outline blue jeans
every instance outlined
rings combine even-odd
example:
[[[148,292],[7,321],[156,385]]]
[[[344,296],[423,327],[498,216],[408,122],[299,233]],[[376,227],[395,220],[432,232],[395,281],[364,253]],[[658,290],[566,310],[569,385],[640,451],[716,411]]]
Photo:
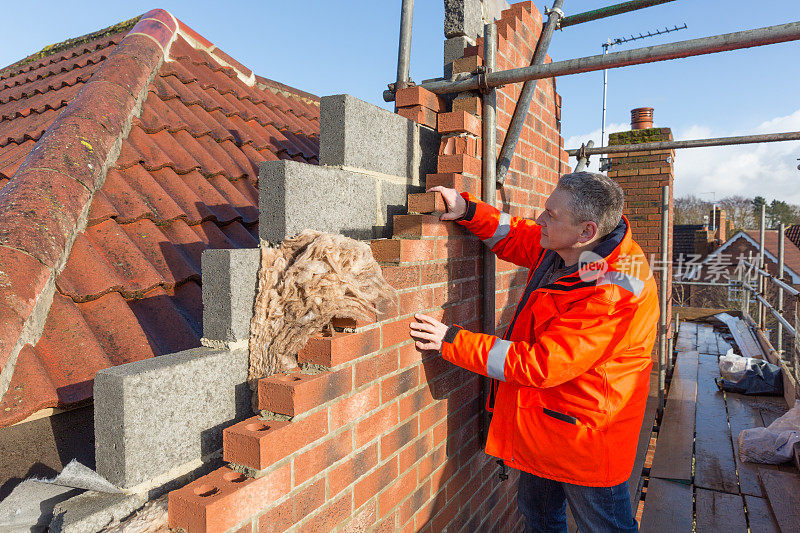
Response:
[[[517,496],[519,509],[525,521],[526,533],[541,532],[568,533],[566,507],[568,501],[579,530],[583,533],[608,532],[638,532],[638,525],[632,513],[630,497],[627,481],[613,487],[586,487],[542,478],[526,472],[520,472],[520,476]]]

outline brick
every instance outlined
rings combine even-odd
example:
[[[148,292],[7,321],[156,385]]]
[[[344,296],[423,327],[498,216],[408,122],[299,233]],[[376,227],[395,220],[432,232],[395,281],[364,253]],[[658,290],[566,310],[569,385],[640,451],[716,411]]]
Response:
[[[386,377],[382,383],[382,402],[385,403],[391,402],[399,396],[415,388],[419,385],[419,374],[417,366],[409,369],[392,376]]]
[[[420,277],[420,265],[415,265],[401,264],[399,265],[383,265],[381,268],[383,276],[387,283],[397,290],[407,289],[418,285]]]
[[[337,525],[352,515],[352,495],[348,493],[342,496],[337,500],[325,506],[310,520],[304,524],[303,531],[333,531]]]
[[[302,485],[305,481],[323,471],[334,463],[348,456],[352,451],[352,431],[344,431],[338,435],[330,438],[312,449],[298,456],[294,460],[294,486]],[[323,481],[323,493],[324,491],[324,479]]]
[[[445,110],[444,100],[439,96],[419,86],[415,86],[399,90],[396,94],[395,104],[399,108],[405,107],[420,106],[430,109],[438,113]]]
[[[470,133],[477,136],[481,136],[481,120],[477,117],[463,111],[457,111],[453,112],[442,113],[438,115],[438,130],[440,134],[449,133]]]
[[[413,193],[408,195],[408,213],[429,214],[434,213],[439,214],[447,212],[447,208],[442,195],[438,192],[428,192],[424,193]]]
[[[432,448],[432,433],[426,433],[420,437],[410,445],[400,452],[399,459],[399,471],[402,473],[407,471],[413,467],[413,465],[429,454]]]
[[[398,407],[396,403],[387,406],[359,423],[357,423],[355,432],[356,440],[356,446],[360,447],[388,431],[398,423]]]
[[[463,111],[476,116],[482,116],[482,101],[479,96],[468,93],[465,95],[459,95],[453,100],[452,107],[452,111]]]
[[[466,230],[458,225],[448,221],[440,221],[437,216],[420,214],[410,214],[406,215],[394,215],[393,219],[394,237],[422,237],[445,236],[452,234],[465,234]]]
[[[332,368],[377,351],[380,347],[380,329],[375,327],[364,331],[350,333],[336,332],[331,336],[322,336],[312,337],[298,353],[298,363],[310,363]]]
[[[441,283],[448,282],[449,270],[447,262],[439,262],[423,265],[422,264],[421,273],[421,285]]]
[[[417,478],[416,471],[412,471],[390,484],[387,483],[386,490],[378,496],[378,502],[379,516],[385,516],[404,499],[412,493],[417,487]]]
[[[258,479],[249,478],[226,467],[220,468],[169,494],[169,528],[181,528],[188,531],[202,531],[212,533],[226,531],[248,517],[253,515],[288,493],[290,489],[290,466],[288,464]]]
[[[479,179],[472,176],[463,176],[462,174],[448,173],[440,174],[428,174],[426,177],[426,188],[429,189],[436,186],[440,186],[448,188],[453,188],[460,192],[469,192],[473,194],[479,194]]]
[[[223,432],[223,460],[259,470],[264,469],[301,448],[323,437],[328,431],[328,412],[323,410],[301,419],[289,422],[279,421],[264,421],[255,416],[227,428]]]
[[[437,112],[422,106],[413,106],[411,107],[404,107],[396,109],[398,114],[408,119],[431,128],[435,129],[437,125]]]
[[[352,368],[348,367],[337,372],[324,372],[313,374],[308,374],[301,372],[296,372],[289,374],[276,374],[258,381],[258,405],[260,410],[267,410],[272,412],[291,416],[295,416],[321,405],[348,392],[352,389]]]
[[[465,154],[474,157],[480,157],[482,148],[480,139],[470,135],[452,135],[442,137],[440,142],[439,155],[446,155]]]
[[[434,290],[431,288],[422,288],[424,289],[414,290],[399,295],[399,315],[420,312],[425,312],[434,306]]]
[[[357,482],[363,476],[374,469],[377,465],[378,459],[377,443],[375,443],[357,452],[346,462],[332,470],[328,475],[330,489],[332,497],[340,492],[350,485]],[[356,507],[358,507],[371,496],[364,495],[368,497],[361,501],[356,500]],[[360,495],[358,488],[355,492],[356,498]]]
[[[404,420],[419,413],[433,402],[433,397],[430,388],[426,386],[403,398],[399,402],[399,419]],[[424,431],[429,430],[425,426]]]
[[[381,438],[381,459],[383,460],[397,452],[402,447],[416,438],[418,434],[418,422],[416,417],[401,425],[390,433]],[[413,476],[416,478],[416,471]]]
[[[376,384],[347,398],[342,399],[331,406],[331,424],[333,430],[351,423],[377,408],[380,404],[380,386]]]
[[[392,483],[398,476],[398,461],[396,456],[365,477],[355,485],[354,492],[355,506],[359,507],[372,498],[379,492]]]
[[[482,57],[475,55],[455,59],[452,64],[453,73],[464,73],[462,72],[474,73],[478,67],[483,65],[483,61]]]
[[[377,262],[389,262],[393,263],[408,262],[427,261],[434,258],[434,241],[422,239],[410,239],[395,238],[391,239],[379,239],[371,241],[372,253]]]
[[[482,176],[482,164],[481,160],[466,154],[454,154],[452,155],[438,155],[437,168],[438,173],[454,173],[467,174],[475,176]]]
[[[389,322],[383,323],[381,327],[383,336],[383,346],[387,348],[403,342],[409,341],[411,340],[410,331],[410,323],[415,320],[413,317],[409,317]]]

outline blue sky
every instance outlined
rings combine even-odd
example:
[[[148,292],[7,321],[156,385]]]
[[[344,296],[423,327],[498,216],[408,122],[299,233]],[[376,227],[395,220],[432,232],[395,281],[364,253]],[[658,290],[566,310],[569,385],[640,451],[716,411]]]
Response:
[[[399,22],[400,0],[281,1],[206,1],[162,0],[158,2],[61,1],[41,0],[35,3],[17,2],[3,4],[4,31],[0,40],[0,65],[8,65],[48,45],[102,28],[157,7],[166,9],[258,74],[319,95],[346,93],[387,108],[380,93],[395,76]],[[628,129],[631,108],[643,106],[655,107],[655,125],[671,127],[676,139],[800,130],[799,68],[800,44],[796,42],[680,60],[609,70],[607,131]],[[606,39],[687,23],[687,30],[623,45],[620,50],[800,20],[800,4],[795,0],[776,0],[762,4],[741,0],[678,0],[671,3],[603,20],[570,27],[555,34],[549,53],[556,60],[599,54]],[[800,203],[800,172],[796,168],[800,154],[800,142],[742,147],[682,150],[676,158],[676,195],[694,193],[710,199],[712,190],[718,198],[728,194],[757,195]],[[562,132],[570,148],[591,137],[599,141],[602,95],[602,72],[596,72],[559,78],[557,87],[563,98]],[[416,81],[442,75],[443,0],[417,0],[415,4],[411,68],[412,79]],[[566,0],[567,15],[617,3],[622,0]],[[535,1],[540,11],[546,3]]]

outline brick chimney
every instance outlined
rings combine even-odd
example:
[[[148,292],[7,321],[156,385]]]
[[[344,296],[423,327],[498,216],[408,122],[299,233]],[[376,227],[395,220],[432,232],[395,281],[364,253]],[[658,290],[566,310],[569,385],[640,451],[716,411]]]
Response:
[[[661,195],[663,186],[669,186],[668,261],[672,262],[673,216],[673,172],[674,150],[652,150],[611,154],[607,175],[620,184],[625,194],[624,213],[630,222],[633,236],[641,247],[652,268],[656,269],[660,267],[661,249]],[[638,108],[631,111],[631,131],[609,134],[609,146],[668,141],[673,139],[670,128],[653,128],[653,108]],[[660,284],[660,271],[654,270],[655,282]],[[671,294],[672,280],[670,275],[667,290]],[[666,321],[671,324],[671,310]]]

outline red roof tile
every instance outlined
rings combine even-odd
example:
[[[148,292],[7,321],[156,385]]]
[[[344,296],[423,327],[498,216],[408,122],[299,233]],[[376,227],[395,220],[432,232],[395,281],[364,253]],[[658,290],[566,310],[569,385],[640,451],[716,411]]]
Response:
[[[0,341],[0,368],[47,277],[47,265],[55,264],[82,207],[91,199],[87,228],[78,234],[65,265],[56,278],[56,293],[39,341],[20,350],[8,390],[0,399],[0,427],[11,424],[44,407],[65,407],[91,398],[93,375],[102,368],[199,346],[202,331],[201,254],[207,248],[258,247],[258,166],[261,161],[281,159],[318,163],[319,100],[314,96],[257,76],[181,23],[174,39],[176,21],[168,12],[156,10],[146,14],[130,32],[98,36],[54,54],[0,70],[0,270],[17,264],[12,292],[0,292],[0,319],[4,326]],[[150,83],[140,117],[135,117],[118,157],[105,176],[79,168],[63,167],[70,178],[30,166],[47,164],[50,154],[68,152],[81,165],[101,165],[108,148],[92,128],[119,131],[133,109],[134,100],[160,50],[151,37],[169,54]],[[30,241],[36,224],[27,223],[23,213],[34,211],[52,245],[13,249],[1,244]],[[69,139],[83,139],[87,133],[93,142],[91,151],[76,151]],[[9,212],[7,190],[23,202]],[[44,203],[32,193],[46,191]],[[81,105],[72,104],[81,88]],[[62,132],[51,140],[50,127]],[[194,48],[182,35],[186,35],[202,49]],[[75,195],[74,179],[84,192]],[[59,143],[60,152],[48,144]]]

